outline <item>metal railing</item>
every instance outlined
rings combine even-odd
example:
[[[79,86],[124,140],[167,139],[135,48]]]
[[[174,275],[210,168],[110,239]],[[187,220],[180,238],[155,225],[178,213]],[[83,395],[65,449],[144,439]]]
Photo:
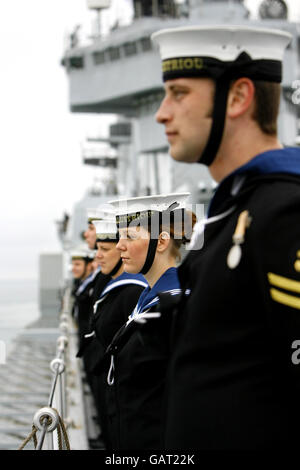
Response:
[[[66,354],[69,341],[67,335],[69,331],[69,301],[70,297],[68,292],[66,292],[63,299],[63,308],[60,317],[59,329],[62,334],[57,338],[57,344],[56,357],[50,363],[50,368],[53,373],[52,383],[47,406],[41,408],[34,414],[31,434],[27,437],[18,450],[22,450],[29,441],[33,438],[35,443],[35,450],[58,450],[70,450],[69,440],[66,430],[67,425],[66,414]],[[57,442],[55,442],[54,435],[56,431],[57,437]]]

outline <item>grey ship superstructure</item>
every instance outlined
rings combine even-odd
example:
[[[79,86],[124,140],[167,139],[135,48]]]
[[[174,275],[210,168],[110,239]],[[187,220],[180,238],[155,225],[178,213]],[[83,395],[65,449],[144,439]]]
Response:
[[[206,167],[197,164],[193,165],[175,162],[168,155],[168,145],[163,127],[155,122],[155,114],[163,95],[160,58],[158,52],[151,43],[150,36],[153,32],[163,28],[195,24],[250,24],[262,27],[278,28],[292,33],[293,39],[286,53],[283,82],[283,94],[279,122],[279,136],[284,145],[295,145],[298,137],[298,106],[295,100],[299,75],[299,25],[287,21],[288,12],[284,0],[263,0],[260,9],[261,19],[255,21],[249,20],[249,13],[242,0],[196,0],[184,1],[163,0],[133,1],[134,17],[130,25],[114,27],[107,36],[102,36],[100,31],[92,38],[87,46],[76,45],[67,49],[62,60],[67,72],[69,83],[69,106],[72,113],[93,113],[100,114],[113,113],[118,116],[120,122],[111,128],[109,143],[117,149],[118,155],[115,170],[116,184],[116,192],[120,197],[150,194],[172,191],[191,191],[193,203],[208,203],[214,191],[215,184],[210,177]],[[110,2],[106,0],[88,0],[88,6],[95,9],[100,16],[101,9],[108,6]]]

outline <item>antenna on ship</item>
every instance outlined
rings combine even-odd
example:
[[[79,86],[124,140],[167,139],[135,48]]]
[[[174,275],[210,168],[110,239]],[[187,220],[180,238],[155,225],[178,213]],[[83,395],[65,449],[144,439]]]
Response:
[[[96,36],[100,36],[101,34],[101,16],[102,10],[108,9],[111,5],[111,0],[87,0],[87,5],[88,9],[97,11],[97,27]]]

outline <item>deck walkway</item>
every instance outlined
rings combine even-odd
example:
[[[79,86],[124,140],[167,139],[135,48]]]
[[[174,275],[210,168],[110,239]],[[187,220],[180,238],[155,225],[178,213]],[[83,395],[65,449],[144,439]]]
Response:
[[[0,450],[17,450],[21,444],[31,431],[34,414],[41,408],[47,405],[53,379],[53,373],[50,368],[50,364],[57,354],[57,338],[63,334],[59,328],[59,313],[49,310],[46,315],[42,315],[37,321],[23,330],[15,339],[5,363],[0,365]],[[77,349],[77,331],[71,317],[69,316],[67,336],[69,340],[66,357],[66,400],[67,404],[66,417],[67,428],[71,449],[78,450],[87,450],[91,448],[89,443],[99,435],[99,429],[93,419],[94,409],[90,390],[85,381],[81,361],[75,357]],[[25,449],[34,449],[32,441],[26,445]]]

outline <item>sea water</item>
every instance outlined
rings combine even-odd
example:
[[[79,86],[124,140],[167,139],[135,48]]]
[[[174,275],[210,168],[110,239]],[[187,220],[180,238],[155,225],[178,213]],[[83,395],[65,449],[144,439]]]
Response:
[[[40,315],[38,304],[38,280],[25,279],[21,280],[0,280],[0,349],[2,354],[8,354],[12,346],[12,343],[15,337],[27,326],[38,319]]]

